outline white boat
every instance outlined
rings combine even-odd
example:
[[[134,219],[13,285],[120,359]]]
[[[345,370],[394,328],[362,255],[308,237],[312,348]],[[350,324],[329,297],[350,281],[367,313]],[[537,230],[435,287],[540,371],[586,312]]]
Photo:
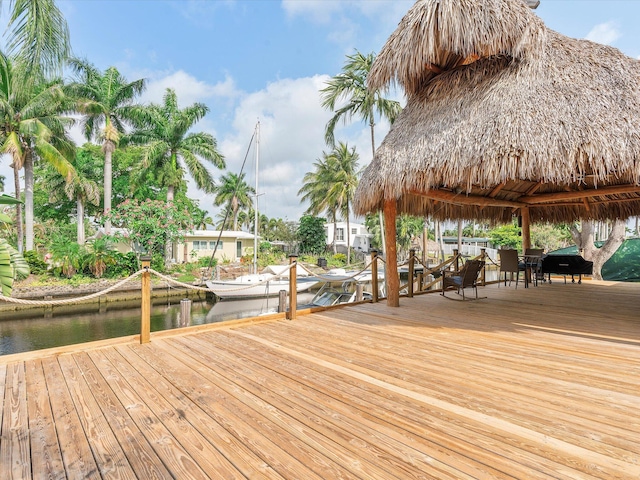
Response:
[[[222,281],[211,280],[204,283],[218,297],[222,299],[229,299],[252,298],[273,296],[277,296],[281,290],[289,291],[289,280],[288,276],[289,270],[287,266],[269,266],[262,273],[243,275],[232,280]],[[308,290],[320,281],[316,278],[305,275],[299,275],[296,279],[296,292],[303,292]],[[274,269],[282,271],[279,273],[273,273]]]
[[[261,273],[257,273],[257,258],[258,246],[257,241],[258,235],[254,234],[254,250],[253,273],[240,276],[232,280],[210,280],[205,282],[208,288],[220,299],[240,299],[265,297],[278,295],[280,291],[289,289],[289,266],[268,266]],[[256,200],[254,224],[254,232],[258,232],[258,208],[257,204],[258,190],[259,134],[259,121],[256,125],[255,137],[256,141],[255,147],[255,184]],[[305,271],[300,271],[297,277],[297,292],[303,292],[309,289],[319,280],[310,278]]]

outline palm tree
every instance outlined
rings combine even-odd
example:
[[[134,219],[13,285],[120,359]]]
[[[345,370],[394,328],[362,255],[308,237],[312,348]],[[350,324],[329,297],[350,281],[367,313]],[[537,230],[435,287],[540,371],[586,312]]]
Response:
[[[305,212],[307,215],[318,216],[326,213],[328,218],[334,225],[332,242],[334,254],[337,252],[336,247],[336,229],[338,207],[334,199],[329,197],[328,193],[328,189],[333,183],[334,178],[333,171],[334,169],[333,164],[335,161],[329,153],[323,152],[321,158],[316,160],[313,165],[315,171],[307,172],[303,178],[303,185],[298,192],[298,195],[302,195],[301,200],[309,202],[309,206]]]
[[[8,33],[7,52],[12,58],[24,60],[27,73],[25,81],[38,80],[44,77],[59,76],[62,72],[62,65],[70,54],[71,50],[68,27],[66,21],[53,0],[9,0],[9,2],[0,0],[0,6],[9,3],[10,15],[7,27]]]
[[[217,206],[226,205],[227,210],[231,212],[232,216],[233,231],[238,230],[238,215],[240,210],[249,209],[252,205],[251,195],[255,195],[255,189],[246,183],[244,173],[238,175],[231,172],[222,176],[220,180],[220,185],[217,189],[217,193],[213,203]]]
[[[84,246],[85,240],[85,229],[84,225],[85,211],[85,205],[89,202],[94,205],[99,205],[101,192],[98,184],[92,178],[99,177],[99,172],[96,171],[96,166],[91,160],[91,156],[77,155],[73,164],[76,171],[76,174],[70,182],[65,181],[57,172],[50,168],[44,173],[44,184],[50,194],[50,201],[55,202],[65,196],[71,200],[76,199],[77,237],[77,243]]]
[[[85,137],[89,140],[95,139],[101,142],[104,155],[104,200],[105,232],[110,235],[111,227],[111,222],[108,217],[112,202],[112,155],[118,145],[121,136],[125,130],[124,125],[131,118],[133,102],[145,89],[145,79],[128,82],[115,67],[110,67],[103,73],[86,61],[75,59],[70,62],[77,75],[76,81],[68,87],[71,95],[77,102],[75,108],[84,115],[82,122]]]
[[[381,90],[369,90],[366,85],[367,78],[375,59],[375,53],[364,55],[357,51],[352,55],[348,55],[341,73],[332,78],[321,92],[322,106],[334,112],[334,116],[327,123],[325,133],[325,139],[328,145],[335,146],[334,133],[337,123],[342,119],[345,123],[355,116],[368,123],[370,130],[372,153],[372,159],[375,154],[375,140],[374,131],[376,115],[387,120],[391,123],[395,121],[402,108],[399,102],[383,98]],[[347,103],[336,110],[336,105],[343,100]],[[381,211],[379,217],[381,227],[383,225]]]
[[[359,173],[358,168],[359,155],[355,152],[355,147],[351,148],[345,143],[339,142],[330,153],[323,152],[323,157],[314,163],[315,171],[306,173],[303,179],[304,184],[298,193],[303,195],[301,200],[309,201],[310,205],[306,213],[313,215],[319,215],[326,211],[329,218],[334,224],[334,236],[333,240],[334,254],[336,250],[336,222],[339,214],[347,223],[347,263],[350,264],[350,215],[351,203],[357,186]]]
[[[23,64],[13,62],[0,52],[0,134],[2,141],[0,152],[8,154],[12,157],[16,192],[16,199],[20,196],[19,169],[25,168],[25,228],[26,250],[33,250],[33,163],[38,159],[48,162],[69,182],[74,174],[74,168],[66,158],[73,155],[74,146],[66,133],[66,127],[72,124],[72,120],[61,116],[61,112],[65,107],[65,97],[60,82],[40,83],[25,80],[27,72]],[[17,216],[18,230],[18,245],[20,250],[22,245],[21,212]]]
[[[216,139],[210,134],[203,132],[189,132],[195,123],[202,119],[208,111],[208,107],[200,102],[181,109],[179,108],[175,90],[167,88],[161,104],[150,104],[149,106],[132,109],[132,121],[134,128],[132,133],[123,138],[123,143],[141,145],[143,150],[142,172],[153,172],[160,185],[167,189],[167,204],[173,203],[176,189],[184,184],[184,170],[188,171],[198,188],[208,193],[213,193],[215,189],[215,181],[201,160],[207,160],[220,170],[225,167],[224,156],[218,151]],[[170,260],[171,247],[168,243],[166,250],[166,260]]]
[[[340,142],[330,154],[332,169],[332,183],[327,186],[328,190],[327,195],[336,205],[341,216],[347,223],[347,264],[350,264],[350,215],[351,205],[358,183],[358,175],[359,177],[358,164],[359,157],[354,146],[351,150],[346,143]]]
[[[217,150],[217,142],[212,135],[202,132],[189,132],[193,125],[203,118],[208,111],[208,107],[201,103],[196,103],[183,109],[179,108],[175,91],[168,88],[163,98],[163,104],[150,104],[149,106],[136,108],[133,119],[134,131],[123,139],[126,144],[134,144],[143,146],[143,169],[154,171],[160,185],[167,188],[167,202],[173,201],[176,188],[184,182],[184,171],[187,170],[199,188],[208,193],[215,192],[215,183],[210,173],[200,159],[207,160],[219,169],[225,168],[224,156]]]

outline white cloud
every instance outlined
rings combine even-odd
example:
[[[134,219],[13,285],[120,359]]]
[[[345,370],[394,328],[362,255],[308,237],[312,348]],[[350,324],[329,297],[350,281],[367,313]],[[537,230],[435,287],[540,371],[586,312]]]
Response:
[[[611,45],[622,36],[617,23],[613,21],[610,21],[605,23],[599,24],[592,28],[592,29],[585,38],[588,40],[607,45]]]
[[[328,23],[336,13],[341,12],[345,7],[348,2],[331,1],[321,0],[282,0],[282,7],[289,17],[304,16],[315,22],[322,23]]]
[[[214,17],[218,9],[222,7],[232,8],[236,6],[236,0],[219,0],[215,1],[205,0],[181,0],[170,3],[178,13],[193,24],[200,27],[208,27],[212,25]]]
[[[228,131],[218,136],[218,144],[227,161],[227,171],[239,173],[257,121],[260,120],[261,130],[260,141],[259,186],[259,211],[267,216],[297,220],[307,207],[301,204],[297,193],[302,186],[302,179],[306,172],[311,171],[314,163],[328,148],[324,142],[324,127],[332,114],[321,107],[318,93],[329,77],[325,75],[295,79],[283,79],[269,84],[262,90],[244,95],[236,106]],[[350,127],[339,126],[336,131],[336,139],[355,146],[361,157],[360,165],[364,165],[371,160],[369,129],[355,119]],[[219,208],[213,206],[213,195],[205,195],[190,187],[189,195],[200,200],[200,208],[207,209],[214,218]],[[255,182],[255,164],[252,152],[245,167],[246,181],[252,186]],[[388,125],[380,125],[375,131],[380,141],[388,130]],[[214,172],[214,176],[218,179],[223,172]]]
[[[179,70],[168,74],[164,73],[151,73],[148,77],[147,87],[141,98],[141,102],[160,102],[167,88],[171,88],[175,90],[181,107],[192,104],[195,102],[203,102],[217,97],[228,98],[234,98],[242,94],[238,91],[232,78],[227,76],[223,82],[212,85],[197,79],[191,75],[181,70]]]
[[[338,1],[316,0],[282,0],[282,8],[290,20],[301,18],[310,22],[327,26],[327,39],[335,44],[343,46],[346,53],[352,53],[354,48],[362,48],[363,40],[373,35],[375,45],[383,44],[389,33],[394,30],[398,22],[414,3],[412,0],[397,0],[391,1],[379,0],[375,1],[367,0],[348,0]],[[367,22],[362,20],[367,20],[376,27],[371,29],[367,26]]]

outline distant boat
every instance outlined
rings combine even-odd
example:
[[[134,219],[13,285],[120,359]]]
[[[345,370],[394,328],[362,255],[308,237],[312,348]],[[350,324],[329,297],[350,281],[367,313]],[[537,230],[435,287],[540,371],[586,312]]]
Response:
[[[240,276],[233,280],[221,281],[211,280],[204,283],[218,298],[225,299],[258,298],[260,297],[277,296],[280,290],[289,290],[289,270],[288,266],[268,266],[261,273],[244,275]],[[321,281],[314,277],[309,276],[304,272],[296,276],[296,280],[297,292],[303,292],[308,290]]]
[[[333,306],[339,304],[352,303],[357,300],[356,285],[360,284],[371,289],[373,285],[372,281],[373,277],[372,272],[368,270],[356,272],[350,272],[340,268],[335,268],[314,278],[324,283],[309,303],[303,305],[299,305],[298,309]],[[384,286],[384,277],[383,272],[378,272],[378,286]],[[373,296],[371,292],[363,291],[363,300],[372,300]]]
[[[280,290],[289,290],[289,284],[288,276],[289,266],[270,266],[258,274],[257,256],[258,248],[257,239],[257,232],[254,236],[254,250],[253,273],[240,276],[232,280],[210,280],[205,282],[208,288],[218,297],[222,299],[238,299],[255,298],[278,295]],[[257,122],[255,132],[255,192],[257,200],[258,195],[259,149],[260,141],[259,136],[261,123]],[[304,292],[319,282],[308,277],[306,271],[299,273],[297,280],[297,292]],[[256,200],[254,224],[254,233],[259,231],[258,226],[258,208]]]

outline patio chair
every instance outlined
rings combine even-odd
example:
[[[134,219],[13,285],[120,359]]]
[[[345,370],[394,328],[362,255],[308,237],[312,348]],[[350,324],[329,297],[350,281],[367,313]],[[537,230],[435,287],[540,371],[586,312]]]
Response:
[[[542,257],[544,253],[544,249],[540,248],[525,248],[524,258],[525,266],[528,271],[525,275],[531,275],[534,285],[537,286],[539,281],[544,281],[544,274],[542,274]]]
[[[442,273],[442,295],[446,297],[445,292],[449,287],[456,288],[459,295],[462,289],[462,300],[466,300],[465,294],[464,292],[466,288],[471,288],[475,289],[475,299],[478,299],[477,284],[480,272],[484,266],[485,262],[481,260],[469,260],[465,262],[464,266],[457,271],[450,271],[444,270]]]
[[[498,252],[500,260],[500,268],[499,272],[500,274],[504,273],[504,284],[506,287],[507,273],[510,273],[509,285],[513,279],[513,273],[516,277],[516,290],[518,285],[519,277],[520,272],[525,272],[525,265],[520,263],[517,250],[513,249],[500,249]],[[498,287],[501,282],[499,277]]]

